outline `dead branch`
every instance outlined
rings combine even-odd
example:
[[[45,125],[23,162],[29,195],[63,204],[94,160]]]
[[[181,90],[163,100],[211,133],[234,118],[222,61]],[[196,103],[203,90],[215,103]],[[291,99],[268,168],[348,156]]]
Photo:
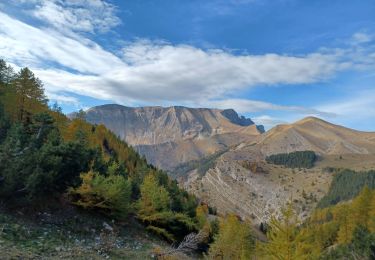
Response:
[[[184,238],[180,244],[176,247],[172,247],[168,250],[165,252],[158,255],[159,257],[176,254],[179,253],[184,253],[184,254],[192,252],[198,249],[199,248],[199,244],[203,242],[208,236],[207,232],[203,230],[202,230],[198,233],[191,233],[184,237]]]

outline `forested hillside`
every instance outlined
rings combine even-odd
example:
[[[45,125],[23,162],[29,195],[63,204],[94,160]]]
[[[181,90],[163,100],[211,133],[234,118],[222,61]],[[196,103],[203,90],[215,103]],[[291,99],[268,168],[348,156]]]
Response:
[[[309,168],[313,167],[315,162],[317,158],[316,154],[312,151],[295,151],[297,152],[288,153],[276,154],[266,157],[266,162],[278,165],[283,165],[290,168]]]
[[[340,169],[333,170],[334,174],[333,179],[328,193],[322,199],[317,206],[322,208],[337,204],[342,201],[346,201],[351,199],[358,195],[362,188],[366,186],[371,189],[375,189],[375,171],[371,170],[372,171],[357,172],[347,169],[340,170]]]
[[[199,226],[196,215],[197,201],[195,197],[180,189],[176,181],[172,180],[163,172],[148,164],[139,154],[102,125],[92,125],[86,122],[79,116],[73,120],[68,119],[57,105],[49,107],[42,83],[27,67],[16,72],[1,59],[0,64],[0,198],[1,206],[9,211],[23,209],[44,210],[52,205],[62,207],[67,203],[84,209],[95,214],[99,213],[121,222],[126,221],[133,216],[146,226],[150,231],[171,242],[180,241],[185,235],[198,230]]]

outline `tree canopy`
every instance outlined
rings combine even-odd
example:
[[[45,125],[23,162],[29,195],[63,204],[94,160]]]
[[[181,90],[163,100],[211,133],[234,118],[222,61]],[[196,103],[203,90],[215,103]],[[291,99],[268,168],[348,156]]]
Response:
[[[295,151],[297,152],[276,154],[266,157],[266,161],[269,163],[278,165],[282,165],[291,168],[309,168],[313,167],[315,162],[317,159],[315,152],[311,151]]]

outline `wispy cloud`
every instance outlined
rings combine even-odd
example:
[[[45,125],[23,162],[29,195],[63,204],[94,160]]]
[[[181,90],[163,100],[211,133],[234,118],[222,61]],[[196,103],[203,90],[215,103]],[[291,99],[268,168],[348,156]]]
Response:
[[[269,129],[276,125],[282,124],[286,124],[290,122],[285,121],[275,117],[272,117],[268,115],[262,115],[252,118],[252,120],[258,125],[262,125],[267,129]]]
[[[355,33],[352,37],[352,40],[353,44],[357,44],[371,42],[373,39],[374,38],[373,35],[368,34],[363,32],[359,32]]]
[[[77,107],[79,107],[80,103],[78,99],[74,97],[66,95],[60,94],[51,93],[47,92],[46,94],[48,95],[50,101],[56,102],[59,104],[69,104],[73,105]]]
[[[112,100],[119,102],[128,99],[147,101],[169,102],[174,101],[194,102],[220,98],[224,95],[247,88],[259,85],[292,84],[310,83],[324,80],[342,69],[343,62],[337,60],[337,53],[313,53],[302,56],[291,56],[274,54],[258,55],[235,55],[227,51],[216,49],[205,50],[187,45],[174,45],[166,43],[143,41],[134,42],[124,47],[122,51],[123,55],[119,57],[105,50],[93,41],[83,37],[70,37],[54,30],[34,27],[10,17],[4,13],[0,13],[0,55],[12,62],[22,64],[28,64],[43,72],[39,74],[47,83],[47,88],[57,75],[61,74],[61,88],[68,88],[93,97],[107,99],[110,95]],[[45,68],[45,64],[52,64],[69,68],[69,70]],[[53,87],[48,90],[53,92]],[[72,74],[71,70],[77,71]],[[62,76],[67,77],[65,81]]]
[[[50,1],[33,0],[36,4],[27,13],[42,20],[46,23],[41,27],[23,22],[0,11],[0,56],[15,64],[30,66],[43,81],[50,96],[65,102],[76,102],[77,100],[61,93],[69,92],[128,105],[150,103],[167,104],[171,103],[188,104],[195,106],[206,104],[223,108],[233,108],[243,113],[269,111],[284,111],[333,117],[336,111],[323,109],[314,109],[295,106],[282,106],[259,101],[240,99],[225,99],[228,95],[232,96],[255,86],[272,86],[280,84],[305,84],[324,81],[344,70],[374,68],[375,62],[371,35],[362,33],[354,35],[352,40],[356,45],[348,44],[347,48],[329,49],[320,49],[315,52],[299,55],[266,54],[262,55],[235,54],[227,50],[217,49],[203,49],[188,45],[175,45],[167,42],[140,40],[126,44],[116,55],[79,32],[93,32],[107,30],[118,24],[118,19],[114,14],[115,7],[101,0],[54,0]],[[372,45],[365,49],[361,44]]]
[[[359,120],[375,120],[375,90],[367,90],[363,91],[359,91],[351,96],[341,100],[332,101],[331,103],[321,105],[316,109],[320,109],[334,113],[340,118],[349,118]]]
[[[105,32],[120,24],[121,20],[116,15],[116,10],[115,6],[102,0],[33,0],[29,1],[21,0],[12,0],[26,8],[27,12],[44,23],[53,27],[58,30],[64,31],[87,32],[91,33],[100,32]]]
[[[226,100],[215,101],[209,102],[210,106],[221,108],[226,108],[230,107],[241,113],[250,113],[266,111],[279,111],[292,112],[303,115],[312,115],[326,117],[335,117],[336,113],[331,112],[327,112],[316,109],[297,106],[283,106],[270,103],[266,102],[250,100],[246,99],[224,99]]]

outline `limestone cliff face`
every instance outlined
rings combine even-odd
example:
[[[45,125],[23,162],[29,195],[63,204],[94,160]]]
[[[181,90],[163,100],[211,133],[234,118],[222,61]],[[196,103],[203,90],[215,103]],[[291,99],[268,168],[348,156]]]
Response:
[[[86,113],[86,120],[95,124],[103,124],[119,136],[128,143],[134,146],[140,153],[145,155],[149,162],[164,169],[168,169],[172,168],[178,164],[191,160],[197,159],[231,146],[255,137],[262,133],[262,127],[254,124],[249,118],[241,117],[232,109],[225,110],[202,108],[190,108],[178,106],[172,107],[142,107],[134,108],[117,105],[104,105],[91,108]]]

